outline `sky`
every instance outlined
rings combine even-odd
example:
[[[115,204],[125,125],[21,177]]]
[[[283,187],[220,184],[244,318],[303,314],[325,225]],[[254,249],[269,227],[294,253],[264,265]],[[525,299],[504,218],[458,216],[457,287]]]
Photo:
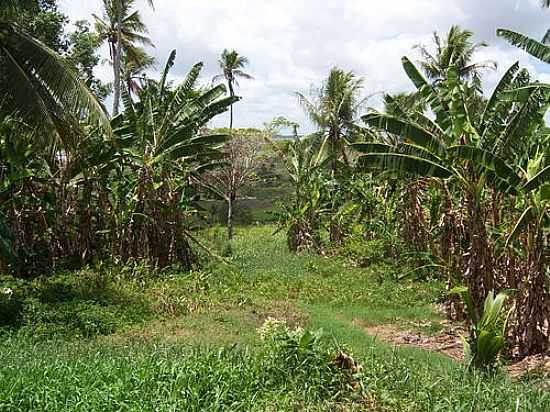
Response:
[[[475,32],[475,40],[490,43],[474,59],[479,61],[494,60],[498,62],[498,70],[485,73],[484,86],[489,92],[507,68],[517,61],[531,72],[535,79],[550,82],[550,68],[495,36],[496,28],[508,28],[540,39],[550,26],[550,11],[541,9],[539,0],[238,0],[155,0],[155,10],[151,10],[144,0],[138,0],[136,5],[149,29],[149,35],[156,46],[148,51],[157,59],[157,68],[148,74],[155,77],[163,66],[171,50],[177,49],[177,60],[172,72],[175,81],[182,78],[194,63],[201,61],[205,64],[202,80],[207,83],[220,71],[218,63],[219,56],[224,48],[236,50],[251,61],[246,70],[255,80],[240,82],[237,92],[243,98],[235,107],[234,127],[260,127],[279,115],[300,123],[303,134],[314,130],[298,103],[295,92],[308,93],[322,82],[332,67],[350,70],[364,78],[364,96],[373,95],[368,104],[379,108],[382,92],[394,93],[414,90],[402,68],[400,58],[405,55],[416,61],[419,57],[413,46],[417,44],[430,45],[433,31],[444,35],[453,24]],[[81,19],[92,19],[92,13],[101,15],[101,0],[60,0],[60,5],[72,22]],[[111,68],[105,64],[97,68],[97,76],[106,81],[112,81]],[[229,117],[225,113],[214,120],[212,126],[227,126]]]

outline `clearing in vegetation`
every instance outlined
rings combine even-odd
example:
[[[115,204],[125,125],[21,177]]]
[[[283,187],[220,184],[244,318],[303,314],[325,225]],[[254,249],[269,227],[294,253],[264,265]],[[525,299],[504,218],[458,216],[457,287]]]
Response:
[[[345,259],[287,252],[284,235],[273,235],[273,225],[237,229],[230,265],[215,264],[194,273],[169,272],[151,276],[146,267],[118,270],[100,266],[67,276],[62,274],[33,282],[20,288],[6,278],[3,283],[13,288],[12,302],[19,312],[2,341],[0,410],[82,410],[239,410],[315,410],[446,411],[451,410],[500,411],[505,410],[544,411],[550,401],[550,393],[543,389],[549,373],[539,369],[514,380],[504,372],[488,375],[471,369],[445,355],[413,346],[393,346],[383,334],[370,334],[377,328],[417,331],[426,336],[438,336],[444,327],[437,303],[442,285],[438,280],[398,280],[400,269],[385,261],[359,269]],[[262,339],[258,330],[282,320],[291,332],[283,339]],[[296,337],[305,334],[299,328],[313,332],[323,329],[323,337],[301,353]],[[350,356],[362,367],[354,372],[337,362],[339,351]],[[224,229],[219,228],[205,234],[213,246]],[[294,352],[290,343],[297,342]]]

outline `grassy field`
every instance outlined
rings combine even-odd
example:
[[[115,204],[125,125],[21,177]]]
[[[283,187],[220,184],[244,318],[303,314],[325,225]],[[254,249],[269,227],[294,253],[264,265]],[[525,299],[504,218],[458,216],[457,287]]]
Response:
[[[174,270],[152,275],[146,266],[138,264],[121,270],[103,266],[28,282],[3,278],[0,286],[13,289],[12,297],[3,296],[0,315],[4,324],[0,357],[0,411],[176,411],[303,411],[331,410],[428,411],[546,411],[550,402],[550,393],[536,389],[540,375],[514,383],[502,372],[490,376],[466,371],[463,366],[441,355],[410,347],[394,348],[365,333],[365,325],[392,324],[429,333],[439,330],[441,318],[436,308],[444,286],[438,281],[395,280],[403,270],[385,262],[359,269],[340,258],[289,254],[282,234],[273,235],[273,226],[241,227],[232,246],[231,265],[216,263],[192,273],[181,274]],[[318,348],[289,354],[289,347],[260,340],[257,330],[269,318],[285,320],[291,329],[297,326],[311,330],[324,330]],[[362,371],[352,377],[334,368],[330,355],[343,348],[363,365]],[[206,235],[211,245],[220,244],[218,231],[212,230]]]

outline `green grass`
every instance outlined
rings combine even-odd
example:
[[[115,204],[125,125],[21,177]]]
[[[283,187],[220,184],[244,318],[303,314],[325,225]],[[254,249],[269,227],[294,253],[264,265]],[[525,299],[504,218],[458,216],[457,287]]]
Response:
[[[12,299],[2,298],[0,308],[4,330],[0,355],[0,410],[140,410],[267,410],[280,411],[315,410],[369,410],[414,411],[545,411],[550,403],[550,394],[537,389],[537,381],[514,383],[504,373],[488,376],[468,372],[460,365],[441,355],[410,347],[396,349],[366,334],[362,326],[389,323],[411,329],[420,323],[431,325],[430,330],[437,331],[441,318],[435,308],[444,288],[438,280],[419,281],[395,279],[406,269],[383,263],[358,269],[342,258],[287,253],[283,234],[274,235],[272,226],[240,228],[232,245],[231,265],[213,264],[193,273],[182,274],[175,270],[152,275],[146,266],[139,264],[123,270],[102,267],[26,282],[4,278],[0,286],[14,289]],[[266,359],[265,348],[258,340],[256,329],[269,317],[285,319],[289,325],[324,330],[328,340],[347,347],[363,365],[361,400],[355,390],[328,389],[331,377],[318,371],[326,370],[328,364],[311,362],[293,370],[273,352]],[[211,245],[220,244],[222,229],[213,229],[204,234]],[[266,370],[266,364],[276,364],[277,368]]]
[[[238,411],[293,410],[298,405],[311,405],[322,409],[335,407],[346,400],[332,399],[332,395],[345,384],[345,376],[341,375],[339,380],[333,380],[334,372],[320,369],[317,365],[310,365],[304,370],[293,369],[287,373],[277,367],[277,363],[282,361],[273,350],[257,351],[239,347],[229,347],[225,349],[212,349],[175,345],[131,345],[117,346],[94,343],[74,343],[54,345],[22,345],[19,341],[6,341],[0,358],[4,366],[18,362],[18,369],[3,366],[0,387],[0,411],[122,411],[196,411],[200,410],[217,411],[225,410]],[[311,373],[313,378],[304,379],[304,373]]]

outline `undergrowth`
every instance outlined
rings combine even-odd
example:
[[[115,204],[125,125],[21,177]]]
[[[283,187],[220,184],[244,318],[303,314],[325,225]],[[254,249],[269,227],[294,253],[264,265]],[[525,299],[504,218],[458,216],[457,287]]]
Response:
[[[442,320],[436,305],[444,292],[443,283],[431,276],[421,281],[400,276],[410,269],[393,264],[389,258],[374,259],[365,267],[358,267],[347,258],[287,253],[283,234],[273,235],[274,226],[240,228],[228,254],[229,264],[217,262],[185,274],[175,268],[153,274],[144,262],[124,267],[101,265],[76,272],[67,272],[31,280],[0,278],[0,313],[2,350],[0,354],[0,411],[178,410],[277,411],[349,411],[356,410],[401,411],[545,411],[550,401],[550,394],[541,389],[548,376],[533,376],[514,383],[503,371],[490,375],[469,371],[448,358],[416,348],[394,348],[365,333],[363,327],[389,323],[411,329],[422,328],[436,334]],[[257,330],[268,318],[285,324],[286,329],[267,340],[258,339]],[[335,359],[340,351],[352,353],[363,369],[351,373],[336,366]],[[203,240],[218,251],[225,246],[221,228],[204,232]],[[309,331],[324,330],[322,338]]]

